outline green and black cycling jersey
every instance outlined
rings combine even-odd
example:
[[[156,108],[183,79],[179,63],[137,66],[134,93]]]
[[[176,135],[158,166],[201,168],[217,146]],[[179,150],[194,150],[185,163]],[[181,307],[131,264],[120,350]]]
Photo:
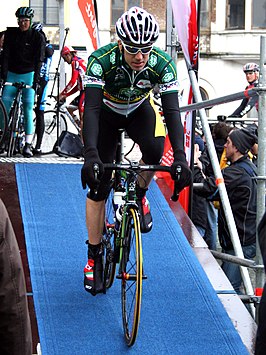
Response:
[[[153,106],[150,98],[150,94],[155,86],[159,88],[163,112],[168,135],[173,149],[174,156],[181,155],[185,158],[184,149],[184,130],[181,119],[179,106],[178,93],[178,85],[176,68],[172,59],[168,54],[156,47],[150,52],[148,61],[143,69],[139,71],[134,71],[125,61],[124,56],[121,52],[117,43],[111,43],[93,52],[88,59],[86,74],[84,81],[85,95],[85,103],[83,133],[85,151],[96,148],[98,144],[98,139],[100,128],[100,123],[103,112],[110,113],[110,120],[116,121],[123,119],[128,122],[123,124],[127,125],[130,121],[140,115],[151,116],[150,124],[154,126],[154,130],[153,137],[165,137],[165,129],[160,119],[156,119],[155,124],[153,120],[155,113],[154,107],[151,111],[145,109],[143,113],[144,107]],[[134,130],[141,132],[144,138],[147,132],[142,131],[141,120]]]
[[[111,43],[93,52],[88,61],[85,82],[85,87],[92,88],[102,88],[104,92],[103,103],[105,108],[126,116],[136,109],[147,97],[156,84],[158,84],[160,92],[163,95],[167,93],[178,92],[178,85],[176,69],[174,62],[168,54],[154,46],[150,53],[148,62],[144,68],[140,71],[135,71],[131,69],[124,59],[123,55],[120,51],[117,43]]]

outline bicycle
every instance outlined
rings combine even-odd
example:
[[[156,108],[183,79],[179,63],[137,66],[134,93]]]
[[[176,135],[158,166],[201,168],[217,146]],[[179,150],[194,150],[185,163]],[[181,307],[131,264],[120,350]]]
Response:
[[[110,164],[104,164],[104,169],[114,171],[111,183],[109,198],[106,201],[106,220],[102,240],[104,251],[104,273],[103,277],[104,287],[104,293],[111,287],[115,279],[116,267],[118,264],[118,271],[116,278],[121,280],[121,294],[122,314],[124,334],[126,342],[129,347],[135,343],[139,327],[142,295],[142,281],[147,278],[144,272],[143,262],[142,241],[140,226],[140,212],[138,207],[136,194],[137,180],[141,171],[158,171],[171,172],[171,167],[159,165],[142,165],[137,162],[122,162],[118,159],[118,163]],[[123,196],[123,202],[118,208],[113,197],[118,190]],[[173,202],[178,200],[179,190],[176,182],[172,198]],[[176,174],[180,174],[179,170]],[[95,169],[97,172],[97,165]]]
[[[22,99],[22,89],[29,89],[33,87],[28,85],[23,82],[17,82],[11,83],[9,82],[5,82],[4,85],[9,86],[13,86],[17,88],[16,94],[11,107],[7,120],[5,129],[2,135],[2,139],[1,141],[3,149],[7,151],[7,157],[11,157],[17,153],[22,153],[22,149],[24,144],[25,138],[24,125],[23,118],[23,107],[21,97]]]
[[[42,142],[42,154],[52,154],[53,150],[55,144],[62,131],[67,131],[70,122],[72,130],[77,134],[80,134],[79,120],[75,120],[72,116],[67,109],[68,106],[64,103],[61,102],[57,102],[52,110],[48,110],[44,112],[44,116],[45,128],[43,137]],[[34,136],[33,143],[34,143],[36,139]],[[59,118],[57,116],[59,108]],[[53,96],[49,96],[55,99],[57,99]]]
[[[0,155],[4,148],[3,143],[5,135],[5,133],[7,129],[8,119],[8,115],[6,111],[5,106],[0,95]],[[0,89],[2,92],[2,82],[0,85]]]

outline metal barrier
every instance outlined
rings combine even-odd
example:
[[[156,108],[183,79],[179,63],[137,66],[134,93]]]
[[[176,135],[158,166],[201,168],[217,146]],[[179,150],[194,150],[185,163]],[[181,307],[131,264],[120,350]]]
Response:
[[[247,90],[215,99],[202,101],[201,95],[194,70],[188,64],[188,71],[195,101],[196,103],[181,107],[179,111],[184,112],[198,110],[202,125],[203,132],[206,138],[206,142],[208,149],[215,176],[219,183],[217,186],[220,194],[221,202],[223,206],[234,250],[236,256],[231,259],[232,262],[239,263],[242,277],[246,292],[250,298],[254,298],[254,293],[241,246],[239,239],[227,193],[223,181],[222,175],[211,134],[208,120],[204,108],[206,108],[232,101],[239,100],[248,97],[259,95],[258,142],[258,165],[257,210],[257,227],[265,211],[265,186],[266,164],[266,74],[266,37],[261,35],[260,56],[260,73],[259,86],[255,88]],[[256,288],[263,288],[265,276],[262,264],[262,259],[258,241],[257,242],[256,264],[260,267],[256,267]],[[255,318],[255,311],[253,306],[252,313]]]

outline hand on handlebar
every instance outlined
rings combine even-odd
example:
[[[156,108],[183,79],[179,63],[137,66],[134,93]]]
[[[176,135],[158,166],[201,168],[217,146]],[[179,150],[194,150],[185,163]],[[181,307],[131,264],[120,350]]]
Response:
[[[85,159],[84,164],[81,170],[81,180],[83,189],[85,189],[87,184],[90,189],[95,190],[96,190],[100,182],[100,180],[104,172],[104,166],[100,159],[96,150],[97,149],[88,149],[90,150],[86,151],[84,155]]]
[[[192,173],[187,163],[184,152],[182,151],[177,151],[174,155],[175,159],[171,167],[171,176],[172,178],[175,182],[175,190],[179,192],[185,187],[190,185],[192,180]]]

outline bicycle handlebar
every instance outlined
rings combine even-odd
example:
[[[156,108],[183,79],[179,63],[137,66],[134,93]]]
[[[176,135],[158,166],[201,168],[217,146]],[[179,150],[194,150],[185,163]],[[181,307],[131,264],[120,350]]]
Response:
[[[128,163],[124,163],[118,164],[107,163],[103,164],[105,169],[110,170],[132,170],[137,172],[144,171],[156,171],[167,172],[171,174],[171,166],[157,165],[153,165],[139,164],[139,162],[132,162]],[[177,176],[177,180],[174,180],[174,189],[172,197],[171,195],[171,200],[175,202],[178,201],[179,195],[181,191],[178,185],[178,181],[179,179]],[[181,171],[177,171],[177,175],[178,177],[180,173],[181,175]]]
[[[13,82],[15,83],[10,82],[6,82],[5,81],[4,86],[13,86],[19,89],[23,89],[24,88],[28,89],[33,88],[32,86],[28,85],[23,82]]]

